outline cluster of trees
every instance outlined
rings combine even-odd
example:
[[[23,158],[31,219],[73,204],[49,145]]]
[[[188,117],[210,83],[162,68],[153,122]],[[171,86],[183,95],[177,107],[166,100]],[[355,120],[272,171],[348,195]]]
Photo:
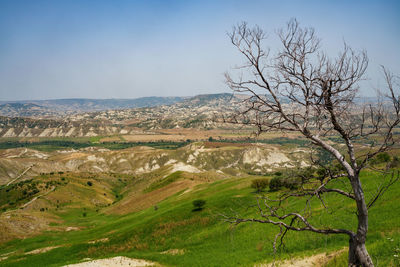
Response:
[[[251,187],[255,189],[256,193],[260,193],[264,191],[268,187],[269,187],[269,191],[276,191],[282,188],[286,188],[292,190],[296,189],[301,185],[301,181],[298,176],[297,178],[296,176],[292,177],[288,176],[286,177],[282,177],[276,176],[270,180],[266,178],[256,179],[252,180]]]

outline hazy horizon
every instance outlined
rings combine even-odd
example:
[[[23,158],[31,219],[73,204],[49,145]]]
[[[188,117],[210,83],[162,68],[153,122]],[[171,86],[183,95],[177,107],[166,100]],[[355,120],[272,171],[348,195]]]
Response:
[[[364,49],[368,52],[370,63],[361,95],[370,96],[383,81],[379,65],[383,65],[396,74],[400,74],[400,54],[397,47],[400,42],[400,2],[396,1],[311,1],[303,2],[286,0],[278,3],[271,1],[104,1],[17,1],[5,0],[0,2],[0,31],[2,38],[0,45],[0,101],[17,101],[79,98],[100,99],[128,99],[155,96],[192,96],[201,94],[230,93],[224,82],[223,73],[244,61],[225,34],[236,24],[242,21],[248,21],[250,25],[258,24],[269,33],[271,49],[277,49],[273,31],[283,26],[289,19],[295,17],[304,26],[315,27],[317,36],[321,37],[323,46],[332,57],[343,47],[344,40],[353,48],[359,50]]]
[[[0,100],[0,104],[3,103],[18,103],[27,102],[25,103],[34,102],[47,101],[68,100],[132,100],[146,98],[158,98],[156,97],[165,98],[173,98],[177,97],[184,98],[190,98],[202,95],[208,95],[229,94],[237,95],[239,94],[235,92],[231,92],[225,91],[227,92],[211,93],[200,94],[190,95],[182,95],[158,96],[154,95],[137,97],[123,98],[95,98],[79,97],[61,98],[57,98],[35,99],[27,99],[5,100]],[[375,99],[379,97],[373,95],[371,96],[365,96],[359,95],[361,96],[356,96],[356,99]]]

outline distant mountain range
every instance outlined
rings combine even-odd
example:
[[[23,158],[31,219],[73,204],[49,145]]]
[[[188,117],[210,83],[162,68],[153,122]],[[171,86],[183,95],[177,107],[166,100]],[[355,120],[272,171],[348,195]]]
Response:
[[[17,117],[53,117],[62,116],[68,114],[74,114],[86,112],[100,111],[122,109],[146,107],[151,107],[163,105],[170,105],[187,99],[189,97],[141,97],[143,98],[127,99],[82,99],[78,98],[74,99],[37,100],[29,101],[0,101],[0,116]]]
[[[232,94],[228,93],[222,93],[220,94],[209,94],[199,95],[192,97],[144,97],[132,99],[89,99],[79,98],[65,99],[21,101],[0,101],[0,116],[13,117],[51,118],[58,118],[70,115],[91,112],[98,112],[110,110],[115,110],[139,108],[163,106],[178,103],[185,105],[213,105],[213,102],[223,99],[227,101],[232,98]],[[360,97],[355,99],[355,102],[359,104],[368,103],[374,103],[379,100],[375,97]],[[282,103],[287,103],[288,99],[282,99]],[[237,97],[240,95],[234,95]]]

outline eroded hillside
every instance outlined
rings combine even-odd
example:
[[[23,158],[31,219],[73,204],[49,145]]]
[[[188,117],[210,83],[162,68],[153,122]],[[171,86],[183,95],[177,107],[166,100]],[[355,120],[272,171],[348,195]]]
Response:
[[[137,147],[121,150],[111,150],[102,148],[90,147],[77,150],[59,150],[52,152],[44,152],[26,148],[5,149],[0,151],[0,183],[5,184],[17,178],[21,180],[44,173],[59,172],[74,172],[78,171],[96,173],[120,173],[138,175],[160,170],[171,173],[177,171],[188,171],[192,173],[210,171],[234,175],[239,175],[243,173],[256,173],[261,174],[288,167],[307,166],[306,148],[301,148],[294,150],[278,145],[262,144],[258,143],[252,144],[220,143],[216,142],[197,142],[175,150],[155,149],[148,147]]]

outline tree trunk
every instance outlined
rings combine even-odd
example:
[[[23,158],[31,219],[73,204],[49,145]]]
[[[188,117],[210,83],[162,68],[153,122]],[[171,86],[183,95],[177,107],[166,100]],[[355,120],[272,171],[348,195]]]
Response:
[[[349,241],[349,249],[348,266],[351,267],[373,267],[374,265],[370,256],[365,246],[365,243],[362,243],[357,241],[357,237],[351,237]]]
[[[366,239],[368,230],[368,209],[365,200],[358,171],[353,173],[356,175],[349,177],[351,182],[357,206],[357,212],[358,222],[357,233],[353,236],[350,237],[349,246],[349,259],[348,266],[351,267],[361,266],[366,267],[373,267],[374,265],[370,256],[365,246]]]

